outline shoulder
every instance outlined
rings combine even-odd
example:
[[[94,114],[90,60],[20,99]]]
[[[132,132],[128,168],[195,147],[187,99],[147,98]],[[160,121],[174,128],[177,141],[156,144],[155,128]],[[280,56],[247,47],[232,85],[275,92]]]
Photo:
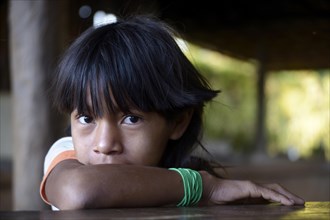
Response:
[[[73,147],[72,137],[63,137],[56,141],[50,148],[47,154],[46,155],[44,163],[44,172],[46,172],[52,161],[59,155],[64,152],[70,151],[74,151],[74,145]]]

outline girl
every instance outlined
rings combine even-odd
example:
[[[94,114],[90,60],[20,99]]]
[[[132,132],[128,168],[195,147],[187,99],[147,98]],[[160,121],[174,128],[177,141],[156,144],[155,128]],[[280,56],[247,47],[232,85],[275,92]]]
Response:
[[[208,161],[192,156],[194,149],[201,145],[202,115],[205,103],[212,100],[219,92],[210,88],[207,82],[187,59],[175,42],[173,30],[154,17],[136,16],[110,24],[88,29],[75,41],[63,56],[54,85],[54,102],[60,111],[70,114],[71,126],[71,136],[60,139],[50,149],[45,160],[45,173],[40,190],[42,198],[55,209],[71,209],[156,206],[175,205],[181,206],[223,204],[254,198],[277,202],[287,205],[302,205],[305,201],[276,184],[259,185],[250,181],[241,181],[225,179],[218,176]]]

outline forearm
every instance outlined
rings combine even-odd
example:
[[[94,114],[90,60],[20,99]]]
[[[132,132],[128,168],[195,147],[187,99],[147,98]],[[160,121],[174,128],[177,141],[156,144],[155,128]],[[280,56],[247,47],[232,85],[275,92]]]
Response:
[[[184,190],[181,176],[175,171],[161,168],[131,165],[112,165],[108,164],[98,165],[84,165],[75,160],[65,160],[58,164],[49,175],[46,184],[45,189],[47,197],[50,203],[63,210],[68,209],[102,208],[123,207],[144,207],[174,205],[178,204],[182,199],[184,195]],[[280,202],[285,205],[304,204],[304,200],[294,195],[277,184],[263,185],[256,184],[250,181],[226,180],[217,178],[204,171],[200,171],[202,179],[203,191],[200,205],[217,204],[223,204],[244,199],[251,199],[261,198],[270,201]]]
[[[183,186],[181,177],[175,172],[160,168],[130,165],[84,165],[74,160],[66,160],[57,165],[49,176],[46,185],[46,193],[50,202],[60,209],[99,208],[122,207],[139,207],[156,206],[176,204],[183,198]]]

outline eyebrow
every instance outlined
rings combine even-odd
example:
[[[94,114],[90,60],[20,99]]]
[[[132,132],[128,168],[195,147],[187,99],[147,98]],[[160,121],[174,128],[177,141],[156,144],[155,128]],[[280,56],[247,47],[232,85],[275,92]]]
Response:
[[[112,104],[110,108],[109,105],[107,105],[106,101],[103,101],[101,105],[100,104],[101,109],[93,108],[94,107],[92,103],[91,99],[88,98],[86,102],[87,105],[86,108],[83,107],[82,109],[87,109],[87,112],[77,112],[80,113],[87,113],[95,117],[103,117],[103,115],[110,114],[116,115],[121,113],[128,114],[132,113],[136,111],[140,112],[144,112],[143,111],[135,107],[129,106],[128,107],[126,111],[122,110],[116,103],[114,100],[111,100]]]

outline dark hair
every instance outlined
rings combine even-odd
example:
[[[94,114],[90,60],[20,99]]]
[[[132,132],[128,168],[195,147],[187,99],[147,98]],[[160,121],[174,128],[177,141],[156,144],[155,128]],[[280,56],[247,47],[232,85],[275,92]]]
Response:
[[[199,159],[190,157],[191,152],[200,142],[202,127],[202,116],[204,104],[213,99],[219,92],[212,90],[205,79],[196,69],[183,53],[175,41],[175,32],[167,25],[156,18],[148,16],[135,16],[96,28],[92,27],[85,31],[69,48],[64,55],[59,65],[57,77],[54,83],[54,103],[61,112],[70,113],[76,108],[79,114],[89,112],[96,117],[102,117],[105,111],[114,111],[115,107],[119,108],[122,112],[129,112],[132,108],[147,112],[157,112],[168,120],[173,119],[186,110],[193,109],[193,115],[190,123],[184,135],[178,140],[170,140],[166,149],[161,163],[161,167],[189,167],[197,169],[206,169],[206,163]],[[89,92],[92,103],[92,109],[89,109],[86,96]]]

